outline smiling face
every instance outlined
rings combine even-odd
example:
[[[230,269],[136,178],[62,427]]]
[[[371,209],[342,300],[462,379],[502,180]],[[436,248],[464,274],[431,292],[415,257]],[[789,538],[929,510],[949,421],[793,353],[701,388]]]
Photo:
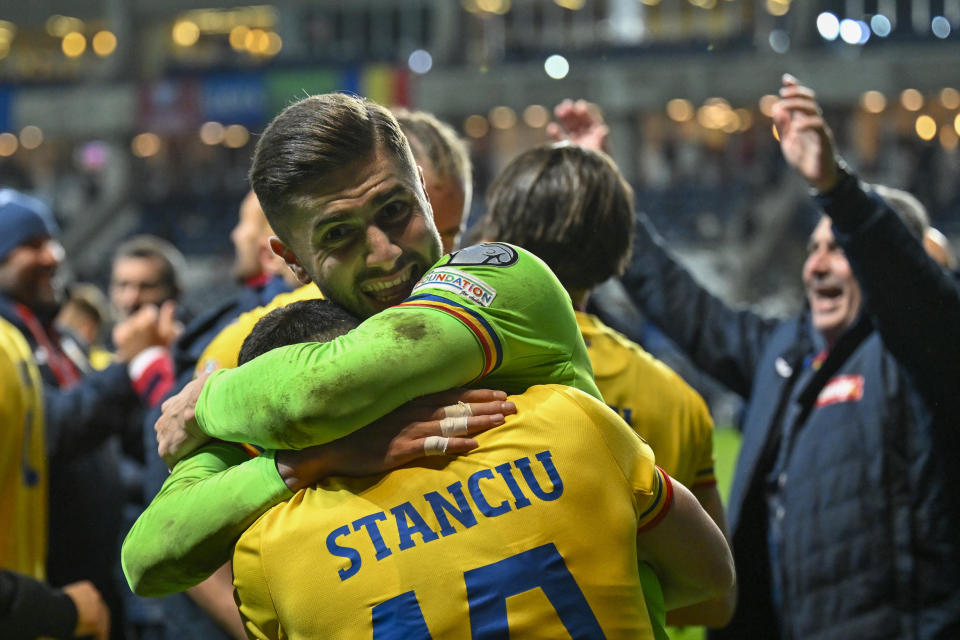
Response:
[[[846,328],[852,324],[858,314],[862,300],[862,293],[843,251],[836,244],[829,218],[823,216],[812,234],[808,246],[808,256],[804,264],[802,273],[804,285],[811,310],[813,325],[824,337],[831,345]]]
[[[314,281],[326,295],[359,317],[365,318],[405,300],[416,282],[441,255],[440,242],[420,176],[415,169],[378,147],[372,156],[355,162],[324,179],[318,188],[303,190],[289,200],[285,229],[277,229],[281,237],[279,242],[274,239],[274,248],[288,263],[303,283]]]
[[[36,311],[55,308],[61,295],[55,279],[56,272],[63,258],[63,250],[59,243],[46,236],[37,236],[13,249],[0,264],[0,291]]]

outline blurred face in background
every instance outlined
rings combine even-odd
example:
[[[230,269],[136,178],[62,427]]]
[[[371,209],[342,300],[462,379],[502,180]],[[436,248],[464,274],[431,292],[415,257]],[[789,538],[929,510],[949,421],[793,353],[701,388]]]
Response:
[[[431,163],[427,161],[420,165],[423,171],[426,192],[433,210],[434,222],[441,239],[443,254],[448,253],[452,251],[462,230],[466,215],[465,193],[459,179],[447,176],[443,177],[438,176]]]
[[[830,219],[823,216],[811,236],[808,245],[808,256],[804,264],[802,274],[814,326],[825,338],[829,344],[834,343],[844,330],[852,324],[856,318],[862,302],[862,293],[843,251],[835,242]]]
[[[174,293],[164,278],[164,264],[160,259],[140,257],[119,257],[113,263],[109,293],[110,301],[121,319],[127,318],[144,305],[149,304],[159,305],[173,297]]]
[[[58,306],[60,299],[60,290],[55,280],[55,276],[64,254],[62,246],[55,240],[47,236],[38,236],[13,249],[0,264],[0,290],[6,295],[20,302],[35,312],[53,310]]]
[[[267,221],[254,192],[250,191],[240,205],[238,222],[231,232],[230,237],[235,249],[235,259],[233,267],[233,275],[238,282],[243,283],[262,275],[261,252],[266,245],[267,241],[271,234]]]

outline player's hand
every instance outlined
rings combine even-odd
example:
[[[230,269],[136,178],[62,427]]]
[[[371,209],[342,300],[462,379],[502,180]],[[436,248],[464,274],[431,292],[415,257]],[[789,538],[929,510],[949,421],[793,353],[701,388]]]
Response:
[[[291,490],[295,491],[331,475],[363,476],[386,471],[429,455],[461,455],[479,446],[472,436],[504,423],[506,416],[516,413],[516,408],[503,391],[456,389],[415,399],[373,423],[339,440],[298,451],[279,451],[276,455],[277,468]],[[448,418],[447,413],[461,413],[466,406],[471,414],[460,419]]]
[[[108,640],[110,633],[110,613],[98,590],[91,582],[85,580],[65,585],[62,590],[72,599],[77,611],[77,624],[73,635],[84,637],[91,636],[98,640]]]
[[[159,308],[153,304],[144,305],[128,318],[117,324],[113,331],[113,340],[117,348],[116,355],[118,361],[128,362],[143,350],[153,346],[170,347],[182,330],[182,326],[175,320],[176,303],[171,300],[163,303]]]
[[[204,373],[189,383],[177,394],[167,399],[161,406],[161,415],[154,427],[157,436],[158,452],[171,469],[181,459],[209,440],[209,437],[201,432],[195,418],[195,408],[204,384],[211,373]]]
[[[832,133],[823,118],[822,112],[812,89],[800,84],[797,79],[788,74],[784,74],[780,91],[780,100],[773,106],[773,119],[779,135],[781,147],[785,160],[819,192],[826,192],[835,186],[839,176],[838,165]]]
[[[555,121],[548,124],[546,133],[555,141],[568,141],[575,145],[594,150],[607,151],[607,142],[609,134],[609,130],[598,107],[582,99],[575,101],[567,99],[556,106],[554,110]]]

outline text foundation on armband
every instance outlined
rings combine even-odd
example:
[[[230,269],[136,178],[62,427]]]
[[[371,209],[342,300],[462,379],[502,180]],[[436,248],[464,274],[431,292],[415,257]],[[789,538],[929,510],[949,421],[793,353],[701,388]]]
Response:
[[[544,502],[556,500],[563,494],[563,482],[553,462],[551,451],[545,450],[533,456],[545,472],[552,486],[547,489],[541,485],[534,471],[534,464],[528,456],[490,468],[480,469],[469,476],[465,482],[458,481],[448,486],[443,492],[431,491],[422,496],[423,503],[418,509],[409,500],[385,511],[375,512],[332,530],[326,538],[326,546],[331,555],[349,560],[349,566],[338,570],[339,579],[346,580],[358,572],[362,564],[361,554],[356,547],[369,543],[378,561],[389,556],[395,551],[402,551],[472,527],[478,523],[478,516],[492,518],[533,504],[531,497]],[[505,486],[511,498],[491,502],[488,496],[492,487],[491,483],[500,483],[500,491]],[[393,549],[383,537],[387,531],[395,535],[397,543]],[[422,513],[433,514],[437,523],[436,530],[427,523]],[[457,528],[452,521],[459,523],[461,529]],[[420,536],[420,542],[415,541],[414,536]]]

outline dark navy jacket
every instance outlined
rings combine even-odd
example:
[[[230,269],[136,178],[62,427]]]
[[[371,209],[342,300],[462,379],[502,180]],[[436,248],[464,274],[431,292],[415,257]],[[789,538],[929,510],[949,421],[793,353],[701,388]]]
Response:
[[[633,299],[701,367],[747,400],[741,450],[727,509],[738,575],[739,601],[733,621],[717,638],[960,638],[960,464],[956,421],[960,418],[960,298],[955,280],[927,257],[919,243],[881,199],[865,192],[850,178],[820,202],[864,292],[863,314],[835,343],[818,368],[812,364],[824,345],[805,314],[782,322],[731,309],[701,288],[665,251],[651,229],[639,229],[634,262],[622,281]],[[778,570],[771,571],[768,539],[772,528],[780,528]],[[767,494],[773,488],[778,496],[777,508],[768,511]]]

